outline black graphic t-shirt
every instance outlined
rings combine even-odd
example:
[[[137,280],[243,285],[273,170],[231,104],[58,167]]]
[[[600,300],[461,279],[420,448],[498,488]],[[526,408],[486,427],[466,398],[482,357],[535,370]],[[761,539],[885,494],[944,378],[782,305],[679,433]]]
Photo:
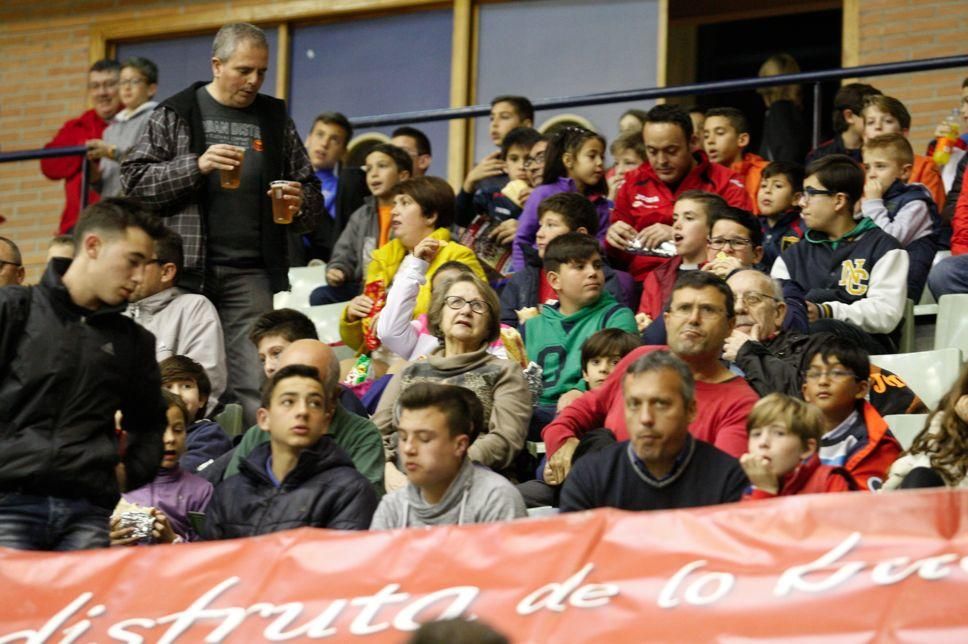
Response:
[[[263,194],[269,187],[262,185],[262,167],[263,163],[262,140],[258,117],[252,107],[241,109],[224,106],[213,99],[204,86],[200,87],[196,93],[201,112],[206,147],[216,144],[227,144],[245,148],[240,186],[234,190],[221,188],[221,173],[217,170],[208,175],[209,206],[208,211],[207,249],[208,261],[213,264],[243,266],[261,266],[259,207]]]

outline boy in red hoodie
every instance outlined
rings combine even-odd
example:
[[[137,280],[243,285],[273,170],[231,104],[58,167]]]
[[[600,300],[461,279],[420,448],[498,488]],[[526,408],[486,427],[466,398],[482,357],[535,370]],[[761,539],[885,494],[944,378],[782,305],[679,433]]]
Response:
[[[773,393],[760,400],[753,408],[747,422],[749,437],[748,452],[740,458],[740,464],[752,484],[742,500],[751,500],[801,494],[848,491],[857,488],[846,470],[822,464],[818,452],[824,429],[824,418],[819,409],[784,394]]]
[[[712,108],[707,111],[702,133],[704,149],[710,161],[727,167],[741,178],[752,202],[754,214],[759,214],[757,206],[757,195],[763,171],[769,162],[756,154],[746,151],[750,138],[748,122],[742,111],[731,107]]]
[[[854,342],[841,338],[836,338],[816,349],[807,359],[802,388],[804,400],[820,409],[824,418],[824,433],[820,441],[819,456],[823,464],[846,469],[862,489],[874,491],[880,488],[891,465],[901,453],[901,447],[884,420],[871,404],[865,400],[869,390],[870,363],[868,354]]]

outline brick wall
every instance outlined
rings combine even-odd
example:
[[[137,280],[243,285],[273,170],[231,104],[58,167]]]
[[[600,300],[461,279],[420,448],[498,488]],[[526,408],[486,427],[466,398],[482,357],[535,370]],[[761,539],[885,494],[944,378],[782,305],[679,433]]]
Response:
[[[213,1],[209,0],[181,0],[177,2],[149,0],[51,0],[42,4],[32,0],[6,0],[0,7],[0,87],[4,88],[0,103],[0,150],[37,149],[50,140],[64,121],[86,110],[85,71],[88,65],[92,30],[101,21],[156,19],[158,10],[181,13],[219,8],[229,20],[233,8],[260,6],[258,0]],[[964,53],[968,35],[968,17],[963,0],[847,0],[857,5],[858,37],[857,64],[924,58]],[[10,164],[0,164],[0,213],[8,219],[0,233],[15,239],[24,251],[30,281],[36,281],[41,271],[48,239],[55,231],[63,203],[63,185],[43,178],[37,161]],[[906,102],[915,118],[911,138],[917,150],[922,150],[937,123],[957,104],[961,81],[968,70],[954,70],[870,79],[871,83]]]
[[[968,50],[968,14],[964,0],[859,0],[859,42],[857,63],[861,65],[966,54]],[[941,71],[879,77],[865,80],[885,93],[902,100],[912,114],[912,126],[910,138],[916,152],[923,153],[925,146],[931,139],[935,128],[958,104],[963,79],[968,75],[968,68],[955,68]]]

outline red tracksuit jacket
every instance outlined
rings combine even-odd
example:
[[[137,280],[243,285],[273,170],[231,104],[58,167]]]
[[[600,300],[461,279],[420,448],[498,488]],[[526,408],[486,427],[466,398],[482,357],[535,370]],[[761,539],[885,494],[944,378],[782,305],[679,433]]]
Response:
[[[648,162],[626,174],[624,184],[617,194],[610,222],[624,221],[639,231],[655,223],[672,224],[673,209],[676,197],[689,190],[701,190],[719,194],[732,206],[752,210],[752,204],[742,179],[729,169],[718,164],[711,164],[704,152],[695,152],[696,165],[674,189],[659,179]],[[630,272],[636,281],[641,281],[647,273],[668,258],[632,255],[608,246],[608,253],[618,267]]]

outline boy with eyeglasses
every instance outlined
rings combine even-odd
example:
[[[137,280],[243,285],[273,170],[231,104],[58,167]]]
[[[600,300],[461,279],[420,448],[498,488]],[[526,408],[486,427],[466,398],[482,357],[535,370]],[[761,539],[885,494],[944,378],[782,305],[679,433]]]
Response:
[[[558,297],[557,304],[543,306],[540,314],[528,320],[523,326],[526,352],[530,358],[542,367],[543,390],[534,413],[530,440],[539,440],[540,430],[556,413],[560,395],[573,390],[584,391],[585,384],[582,379],[581,348],[583,342],[594,333],[604,328],[618,328],[633,334],[637,332],[634,316],[630,309],[620,304],[604,288],[603,262],[596,239],[586,234],[572,232],[557,237],[550,242],[545,250],[543,262],[548,281]]]
[[[737,270],[754,267],[763,260],[763,233],[758,221],[749,211],[733,207],[718,208],[712,219],[709,237],[707,241],[706,263],[701,269],[711,272],[724,279]]]
[[[773,265],[771,275],[776,278],[795,282],[804,291],[811,333],[826,331],[851,338],[871,353],[893,353],[896,349],[907,293],[908,256],[896,239],[883,231],[870,218],[854,219],[855,206],[863,194],[865,179],[863,170],[846,155],[832,155],[818,159],[807,168],[801,207],[808,229],[802,241],[787,249]]]
[[[901,453],[901,447],[888,428],[886,422],[870,403],[865,400],[871,385],[866,375],[870,373],[869,355],[853,341],[843,338],[834,338],[823,346],[815,349],[808,358],[802,391],[804,400],[820,409],[824,418],[824,432],[820,444],[820,460],[825,465],[844,468],[863,489],[875,491],[881,487],[890,466]]]

